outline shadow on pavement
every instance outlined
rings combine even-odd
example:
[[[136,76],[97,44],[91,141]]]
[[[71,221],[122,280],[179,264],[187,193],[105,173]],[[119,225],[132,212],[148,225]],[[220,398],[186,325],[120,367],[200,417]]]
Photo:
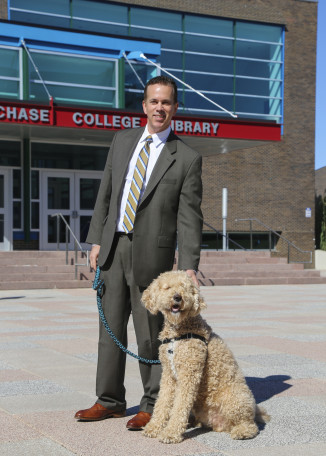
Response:
[[[269,399],[274,396],[279,394],[293,386],[288,384],[284,382],[291,379],[291,376],[281,375],[275,375],[273,376],[269,376],[265,378],[250,377],[246,377],[246,381],[252,392],[254,396],[257,403],[263,402]]]

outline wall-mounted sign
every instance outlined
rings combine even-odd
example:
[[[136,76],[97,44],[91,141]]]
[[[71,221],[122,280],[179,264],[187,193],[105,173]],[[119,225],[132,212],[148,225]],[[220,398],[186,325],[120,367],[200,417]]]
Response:
[[[132,113],[119,110],[110,110],[74,107],[56,106],[51,102],[48,106],[44,106],[17,102],[0,101],[0,123],[22,124],[71,128],[117,130],[136,127],[145,126],[147,121],[145,114],[141,113]],[[281,125],[274,123],[221,119],[216,119],[201,117],[175,116],[171,125],[176,134],[190,136],[219,138],[281,141]]]
[[[312,216],[312,212],[311,208],[306,208],[305,211],[305,217],[307,218],[311,218]]]

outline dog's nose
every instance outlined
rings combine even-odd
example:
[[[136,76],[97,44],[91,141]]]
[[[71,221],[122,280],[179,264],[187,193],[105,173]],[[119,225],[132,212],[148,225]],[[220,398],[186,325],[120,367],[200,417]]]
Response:
[[[176,293],[175,293],[173,297],[173,300],[176,302],[181,302],[182,298],[180,294]]]

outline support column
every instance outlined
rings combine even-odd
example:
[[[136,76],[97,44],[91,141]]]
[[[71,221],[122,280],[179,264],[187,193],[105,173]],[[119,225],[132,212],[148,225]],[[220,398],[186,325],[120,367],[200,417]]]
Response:
[[[122,109],[126,108],[125,107],[125,59],[121,57],[118,61],[118,80],[117,85],[118,89],[117,100],[117,108]]]
[[[223,188],[222,197],[222,210],[223,230],[223,251],[226,251],[227,249],[227,232],[226,228],[227,216],[227,206],[228,194],[228,190],[227,188]]]
[[[23,142],[23,208],[24,224],[23,222],[24,230],[24,238],[25,242],[29,242],[31,238],[30,228],[31,216],[31,162],[30,143],[29,139],[24,139]]]

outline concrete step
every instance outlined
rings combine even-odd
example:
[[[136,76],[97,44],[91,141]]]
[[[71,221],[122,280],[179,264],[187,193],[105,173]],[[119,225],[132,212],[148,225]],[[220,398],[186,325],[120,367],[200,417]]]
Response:
[[[217,256],[219,255],[213,256],[214,255],[206,257],[200,258],[200,265],[207,264],[254,264],[288,264],[286,258],[276,257],[270,257],[262,256],[264,257],[256,256],[242,256],[242,255],[238,258],[234,256],[226,257],[228,256]]]
[[[198,277],[214,279],[226,278],[256,278],[257,276],[261,278],[268,277],[272,277],[276,278],[280,277],[282,278],[289,277],[304,277],[306,278],[311,277],[315,278],[320,276],[320,272],[315,270],[304,270],[300,271],[294,270],[272,271],[267,271],[263,270],[259,271],[251,270],[253,271],[213,271],[208,274],[204,274],[201,270],[198,271]]]
[[[264,257],[268,257],[268,259],[271,255],[271,252],[268,250],[255,250],[251,251],[247,250],[238,250],[234,251],[230,250],[229,251],[213,250],[202,250],[201,253],[201,259],[207,257],[214,256],[214,257],[218,256],[219,257],[234,257],[239,258],[242,256]]]
[[[14,274],[8,275],[0,275],[0,282],[8,282],[9,280],[14,282],[23,281],[38,281],[42,280],[47,281],[55,281],[70,280],[74,280],[75,276],[73,271],[69,272],[65,272],[53,273],[51,272],[35,274],[31,273]]]
[[[56,257],[58,256],[51,257],[47,257],[43,256],[39,258],[35,257],[21,257],[23,258],[16,257],[0,258],[0,262],[1,266],[10,265],[62,265],[62,266],[66,265],[66,261],[65,257]],[[77,264],[86,264],[86,258],[77,258]],[[68,257],[68,265],[74,265],[75,261],[74,257]]]
[[[12,252],[0,252],[0,289],[22,289],[55,288],[68,288],[91,287],[94,276],[94,272],[90,272],[90,267],[86,265],[86,257],[79,252],[77,256],[77,264],[83,264],[77,268],[77,279],[75,279],[75,252],[68,252],[68,264],[66,264],[66,251],[14,251]]]
[[[281,271],[292,270],[299,271],[304,270],[303,264],[267,264],[269,263],[261,264],[244,264],[242,263],[238,264],[234,263],[230,264],[200,264],[198,269],[204,273],[209,274],[215,271]]]
[[[59,289],[84,288],[91,288],[92,282],[88,280],[71,280],[51,281],[41,280],[39,281],[16,281],[0,282],[0,290],[16,290],[39,289],[51,289],[55,288]]]
[[[0,275],[20,274],[28,273],[35,274],[39,274],[51,272],[54,273],[67,273],[72,271],[72,265],[52,264],[52,262],[50,266],[49,264],[39,265],[35,264],[31,265],[13,265],[13,264],[5,266],[0,266]],[[77,271],[83,271],[89,270],[89,267],[83,266],[79,266]],[[73,268],[74,271],[74,265]]]
[[[202,285],[249,285],[272,284],[300,284],[308,283],[313,284],[326,283],[325,278],[320,271],[304,269],[304,265],[299,263],[294,263],[288,264],[286,258],[273,257],[269,251],[229,251],[225,252],[219,251],[203,251],[201,256],[198,275],[198,279]]]
[[[24,258],[43,258],[41,257],[50,258],[66,258],[66,251],[42,251],[32,250],[28,251],[20,250],[15,251],[8,251],[4,252],[0,251],[0,259],[1,261],[7,258],[14,258],[18,261]],[[69,257],[74,257],[75,254],[74,251],[69,251],[68,254]],[[81,252],[78,252],[78,257],[82,256]]]
[[[270,251],[256,251],[252,252],[246,251],[202,251],[198,279],[202,285],[246,285],[275,284],[326,283],[326,277],[321,276],[320,271],[304,269],[303,264],[288,264],[285,258],[272,257]],[[0,290],[11,289],[66,288],[91,287],[94,274],[89,267],[79,265],[77,277],[75,281],[74,252],[69,252],[68,259],[68,265],[66,265],[66,253],[62,251],[16,251],[12,252],[0,252]],[[80,253],[77,260],[79,264],[86,262],[86,258],[81,258]]]
[[[291,284],[295,285],[304,284],[326,284],[326,277],[286,277],[282,278],[278,277],[266,277],[262,278],[258,277],[254,278],[215,278],[214,279],[208,278],[205,279],[199,278],[200,285],[207,286],[220,286],[243,285],[272,285]]]

